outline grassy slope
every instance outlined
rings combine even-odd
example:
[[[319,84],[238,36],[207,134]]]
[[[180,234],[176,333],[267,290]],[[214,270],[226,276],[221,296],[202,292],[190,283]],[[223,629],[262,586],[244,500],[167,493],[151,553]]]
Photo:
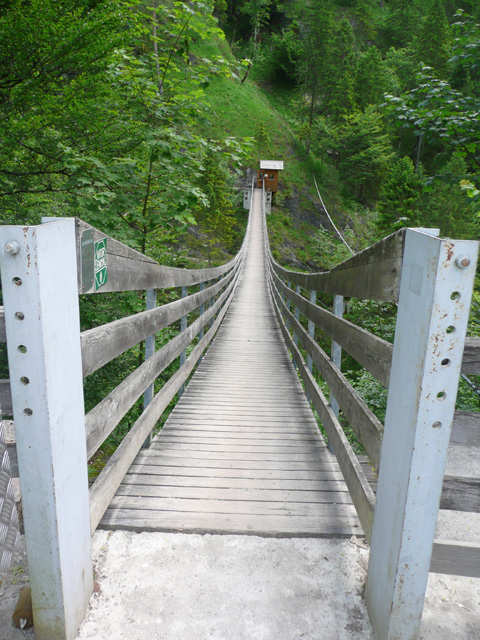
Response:
[[[318,200],[313,183],[313,176],[317,178],[320,188],[332,214],[341,228],[347,226],[347,236],[357,249],[370,242],[359,240],[369,226],[364,214],[357,211],[346,214],[339,193],[338,182],[334,168],[307,154],[298,145],[289,125],[289,119],[297,117],[292,111],[293,92],[259,85],[250,78],[242,84],[239,78],[215,77],[206,90],[207,100],[211,107],[210,120],[205,124],[207,136],[222,138],[228,135],[253,140],[247,163],[250,167],[257,168],[261,158],[280,159],[285,161],[285,170],[281,173],[280,190],[275,197],[273,210],[268,222],[274,254],[283,264],[302,270],[311,270],[328,268],[348,257],[348,253],[333,232]],[[200,44],[197,49],[197,55],[214,56],[219,54],[234,63],[228,43],[217,41]]]
[[[321,167],[310,157],[303,155],[296,145],[295,138],[289,127],[286,117],[287,112],[279,101],[266,89],[261,87],[249,78],[243,85],[238,78],[215,77],[210,83],[206,91],[206,97],[211,108],[210,119],[205,128],[209,136],[221,138],[228,135],[240,138],[251,138],[252,144],[247,161],[248,167],[257,168],[261,158],[285,160],[285,170],[281,173],[280,190],[276,195],[272,216],[268,217],[274,252],[284,263],[307,269],[324,266],[319,256],[317,230],[322,224],[328,224],[317,203],[313,185],[313,175],[322,174]],[[197,50],[198,55],[221,55],[233,62],[233,57],[226,42],[202,43]]]

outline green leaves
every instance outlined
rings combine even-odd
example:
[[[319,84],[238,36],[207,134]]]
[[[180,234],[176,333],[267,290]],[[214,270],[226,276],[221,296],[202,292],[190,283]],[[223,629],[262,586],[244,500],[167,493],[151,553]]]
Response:
[[[410,128],[416,135],[427,134],[429,142],[441,141],[442,146],[453,150],[467,158],[472,167],[480,167],[480,161],[479,153],[480,147],[480,100],[470,95],[466,95],[452,87],[449,83],[434,76],[430,67],[424,66],[418,74],[416,87],[400,96],[385,95],[386,101],[384,105],[386,112],[392,120],[400,122],[402,126]]]

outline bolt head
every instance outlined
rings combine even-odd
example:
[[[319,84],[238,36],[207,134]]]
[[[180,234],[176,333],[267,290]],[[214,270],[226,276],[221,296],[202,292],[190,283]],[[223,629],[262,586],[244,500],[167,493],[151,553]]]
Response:
[[[460,256],[456,258],[455,262],[456,266],[460,269],[464,269],[468,267],[470,265],[471,261],[469,257],[465,256]]]
[[[18,254],[20,250],[20,246],[18,242],[14,240],[10,240],[5,243],[4,248],[5,253],[13,256]]]

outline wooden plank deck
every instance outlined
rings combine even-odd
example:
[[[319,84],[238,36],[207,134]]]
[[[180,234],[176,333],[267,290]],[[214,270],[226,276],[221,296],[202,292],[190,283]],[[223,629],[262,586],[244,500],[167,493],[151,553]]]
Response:
[[[101,523],[101,528],[159,531],[247,534],[269,536],[344,537],[363,533],[335,458],[326,448],[289,357],[267,293],[260,202],[260,192],[256,190],[248,252],[237,292],[218,334],[163,429],[154,439],[150,449],[140,452],[117,492]]]

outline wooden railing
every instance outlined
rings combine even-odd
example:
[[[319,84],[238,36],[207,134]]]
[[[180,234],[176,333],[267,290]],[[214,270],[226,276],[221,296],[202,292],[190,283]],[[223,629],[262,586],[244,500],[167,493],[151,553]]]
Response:
[[[12,458],[18,459],[37,638],[50,640],[73,638],[86,609],[93,585],[90,538],[128,469],[175,395],[179,394],[217,330],[232,300],[244,257],[249,226],[238,254],[224,265],[203,269],[184,269],[165,267],[78,219],[45,219],[40,227],[0,227],[0,258],[4,304],[0,314],[0,339],[8,344],[10,379],[0,383],[0,413],[15,419],[16,449],[12,448]],[[98,293],[147,290],[147,310],[80,333],[78,295]],[[85,415],[82,379],[144,340],[146,359]],[[88,490],[87,462],[143,394],[144,409]],[[180,321],[180,331],[155,352],[154,334]],[[157,289],[180,289],[180,298],[158,307],[154,303]],[[179,366],[155,395],[153,383],[168,366],[179,358]]]
[[[428,571],[480,577],[480,546],[456,541],[433,540],[438,508],[480,512],[480,478],[443,476],[449,442],[480,447],[480,413],[454,411],[459,372],[480,374],[480,338],[465,338],[478,249],[477,242],[441,240],[424,232],[404,229],[361,252],[329,272],[302,273],[284,269],[272,256],[265,231],[271,296],[282,333],[312,405],[316,411],[340,466],[367,538],[371,543],[367,596],[371,619],[378,638],[413,638],[420,621]],[[398,303],[397,325],[394,345],[313,302],[319,293],[394,302]],[[334,362],[314,339],[316,327],[326,334],[389,390],[385,428]],[[369,481],[342,428],[332,397],[340,407],[343,421],[347,422],[362,445],[375,470],[379,470],[378,483]],[[318,382],[319,378],[327,383],[331,395],[328,401]]]

